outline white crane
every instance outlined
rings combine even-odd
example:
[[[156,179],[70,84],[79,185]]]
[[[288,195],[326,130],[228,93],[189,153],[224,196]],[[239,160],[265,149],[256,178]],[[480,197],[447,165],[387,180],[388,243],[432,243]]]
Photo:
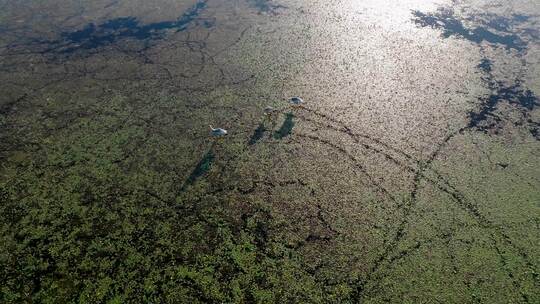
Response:
[[[220,137],[224,136],[228,134],[227,130],[220,128],[214,128],[210,125],[211,132],[210,132],[212,136],[216,137]]]

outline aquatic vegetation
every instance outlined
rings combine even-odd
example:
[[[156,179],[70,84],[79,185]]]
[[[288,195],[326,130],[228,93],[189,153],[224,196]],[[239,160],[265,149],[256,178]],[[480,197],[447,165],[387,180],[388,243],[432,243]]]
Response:
[[[413,21],[420,27],[429,27],[442,30],[445,38],[455,36],[479,44],[485,41],[497,45],[502,45],[509,49],[514,49],[521,52],[527,49],[527,43],[517,34],[513,32],[513,25],[530,21],[530,16],[514,14],[509,18],[494,14],[484,14],[474,15],[466,20],[457,16],[452,8],[440,8],[436,13],[424,13],[417,11],[413,12]],[[470,129],[476,129],[486,132],[497,127],[502,122],[502,118],[495,113],[500,102],[507,102],[521,109],[522,120],[529,125],[529,131],[536,139],[534,123],[530,123],[529,112],[540,104],[539,100],[531,90],[524,88],[520,79],[514,79],[512,85],[506,85],[504,81],[496,79],[494,75],[492,61],[488,58],[483,58],[478,66],[487,76],[485,82],[493,93],[483,99],[479,110],[469,112],[469,124],[459,131]],[[464,21],[479,24],[476,26],[465,26]]]
[[[494,7],[459,1],[430,13],[431,2],[361,1],[145,1],[133,2],[106,0],[106,4],[90,2],[6,1],[0,13],[0,78],[3,82],[0,100],[0,303],[359,303],[414,303],[435,300],[444,303],[539,302],[538,283],[539,232],[538,205],[540,198],[538,155],[540,132],[536,78],[535,5],[502,3]],[[265,111],[264,107],[293,94],[309,95],[308,106],[287,104]],[[211,121],[232,131],[225,137],[213,137],[208,125]]]

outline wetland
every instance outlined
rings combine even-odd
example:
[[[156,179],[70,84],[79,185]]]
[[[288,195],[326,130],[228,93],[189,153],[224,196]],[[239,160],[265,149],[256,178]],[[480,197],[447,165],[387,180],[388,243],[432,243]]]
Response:
[[[109,0],[87,1],[61,0],[0,1],[0,303],[540,303],[540,2],[527,0],[494,1],[482,0],[401,1],[311,0]],[[212,136],[208,125],[227,130],[227,136]],[[290,105],[290,97],[302,96],[303,104]]]

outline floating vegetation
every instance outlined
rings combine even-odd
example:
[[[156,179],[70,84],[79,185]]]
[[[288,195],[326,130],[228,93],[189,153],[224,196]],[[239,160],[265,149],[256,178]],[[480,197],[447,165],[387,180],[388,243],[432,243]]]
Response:
[[[255,129],[248,143],[248,145],[253,145],[256,143],[263,137],[266,130],[266,129],[262,123],[258,125],[257,129]]]
[[[293,128],[295,124],[294,120],[294,115],[290,112],[285,115],[286,117],[282,125],[279,130],[277,130],[274,134],[274,138],[279,140],[287,136],[291,133]]]
[[[505,17],[493,14],[480,14],[467,18],[459,18],[451,8],[439,8],[435,13],[424,13],[417,11],[413,11],[413,21],[419,26],[442,30],[442,35],[446,38],[454,36],[479,44],[485,41],[495,45],[502,45],[507,49],[513,49],[521,52],[526,49],[527,43],[513,31],[513,26],[529,21],[529,16],[515,14],[510,17]],[[495,113],[499,103],[505,101],[515,106],[519,109],[530,127],[529,131],[536,138],[535,125],[530,121],[528,112],[532,111],[539,103],[537,98],[532,91],[522,86],[522,81],[516,78],[511,85],[505,85],[503,81],[496,79],[492,72],[493,62],[485,56],[477,67],[485,73],[487,86],[494,92],[482,100],[481,107],[477,110],[469,113],[469,122],[466,129],[474,129],[485,132],[499,126],[502,119]],[[466,26],[464,22],[476,24],[476,26]]]
[[[415,28],[410,12],[423,6],[413,1],[394,6],[392,1],[375,5],[361,1],[315,1],[297,4],[279,18],[270,16],[281,1],[242,0],[239,6],[229,2],[165,1],[120,2],[109,0],[110,9],[84,1],[66,1],[60,6],[50,1],[3,1],[1,72],[4,83],[0,107],[0,219],[2,226],[0,253],[0,303],[137,303],[154,302],[219,303],[381,303],[424,302],[436,299],[443,303],[506,302],[539,303],[537,253],[538,152],[540,135],[535,72],[538,68],[537,55],[525,31],[536,31],[537,7],[500,2],[498,8],[455,0],[447,22],[421,29],[431,35],[409,35]],[[532,48],[521,52],[485,39],[478,46],[462,37],[480,41],[478,27],[502,37],[517,35]],[[317,101],[307,107],[281,98],[308,91]],[[451,41],[432,38],[453,21],[457,29]],[[232,135],[222,138],[226,130],[208,130],[208,121],[230,129]],[[531,13],[500,18],[490,11]],[[153,17],[167,22],[152,23]]]

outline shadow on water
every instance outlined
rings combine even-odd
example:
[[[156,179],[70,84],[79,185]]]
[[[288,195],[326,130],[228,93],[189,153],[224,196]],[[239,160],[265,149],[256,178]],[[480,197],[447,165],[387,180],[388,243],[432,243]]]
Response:
[[[479,44],[485,41],[494,44],[499,44],[508,49],[514,49],[518,51],[522,51],[526,48],[527,44],[521,37],[511,32],[511,25],[526,22],[529,17],[521,15],[515,15],[511,18],[507,18],[494,15],[482,15],[483,18],[487,18],[487,20],[477,18],[473,18],[479,25],[475,27],[468,27],[455,15],[453,10],[448,8],[440,8],[437,12],[431,13],[425,13],[418,11],[413,11],[413,22],[419,26],[442,30],[443,37],[448,38],[454,36],[466,39],[472,42]]]
[[[274,134],[274,138],[279,140],[289,135],[294,127],[295,123],[293,119],[294,119],[294,115],[290,112],[284,115],[286,116],[286,117],[282,125],[279,130],[277,130]]]
[[[263,137],[266,130],[263,123],[260,123],[257,128],[252,135],[248,143],[248,145],[253,145],[259,141]]]
[[[183,191],[187,186],[191,185],[198,179],[209,171],[215,158],[215,156],[211,150],[209,150],[197,164],[196,166],[182,187]]]
[[[61,34],[62,39],[48,43],[54,46],[45,52],[71,53],[78,50],[83,49],[87,50],[94,49],[111,44],[121,39],[128,38],[139,40],[155,39],[162,38],[164,30],[175,30],[178,32],[186,30],[189,24],[193,22],[206,7],[206,0],[200,0],[180,16],[177,20],[152,23],[148,24],[141,24],[137,18],[133,17],[123,17],[110,20],[100,25],[96,25],[92,23],[88,24],[84,29],[72,32],[65,32]],[[202,24],[206,27],[214,26],[212,22],[206,21]]]

